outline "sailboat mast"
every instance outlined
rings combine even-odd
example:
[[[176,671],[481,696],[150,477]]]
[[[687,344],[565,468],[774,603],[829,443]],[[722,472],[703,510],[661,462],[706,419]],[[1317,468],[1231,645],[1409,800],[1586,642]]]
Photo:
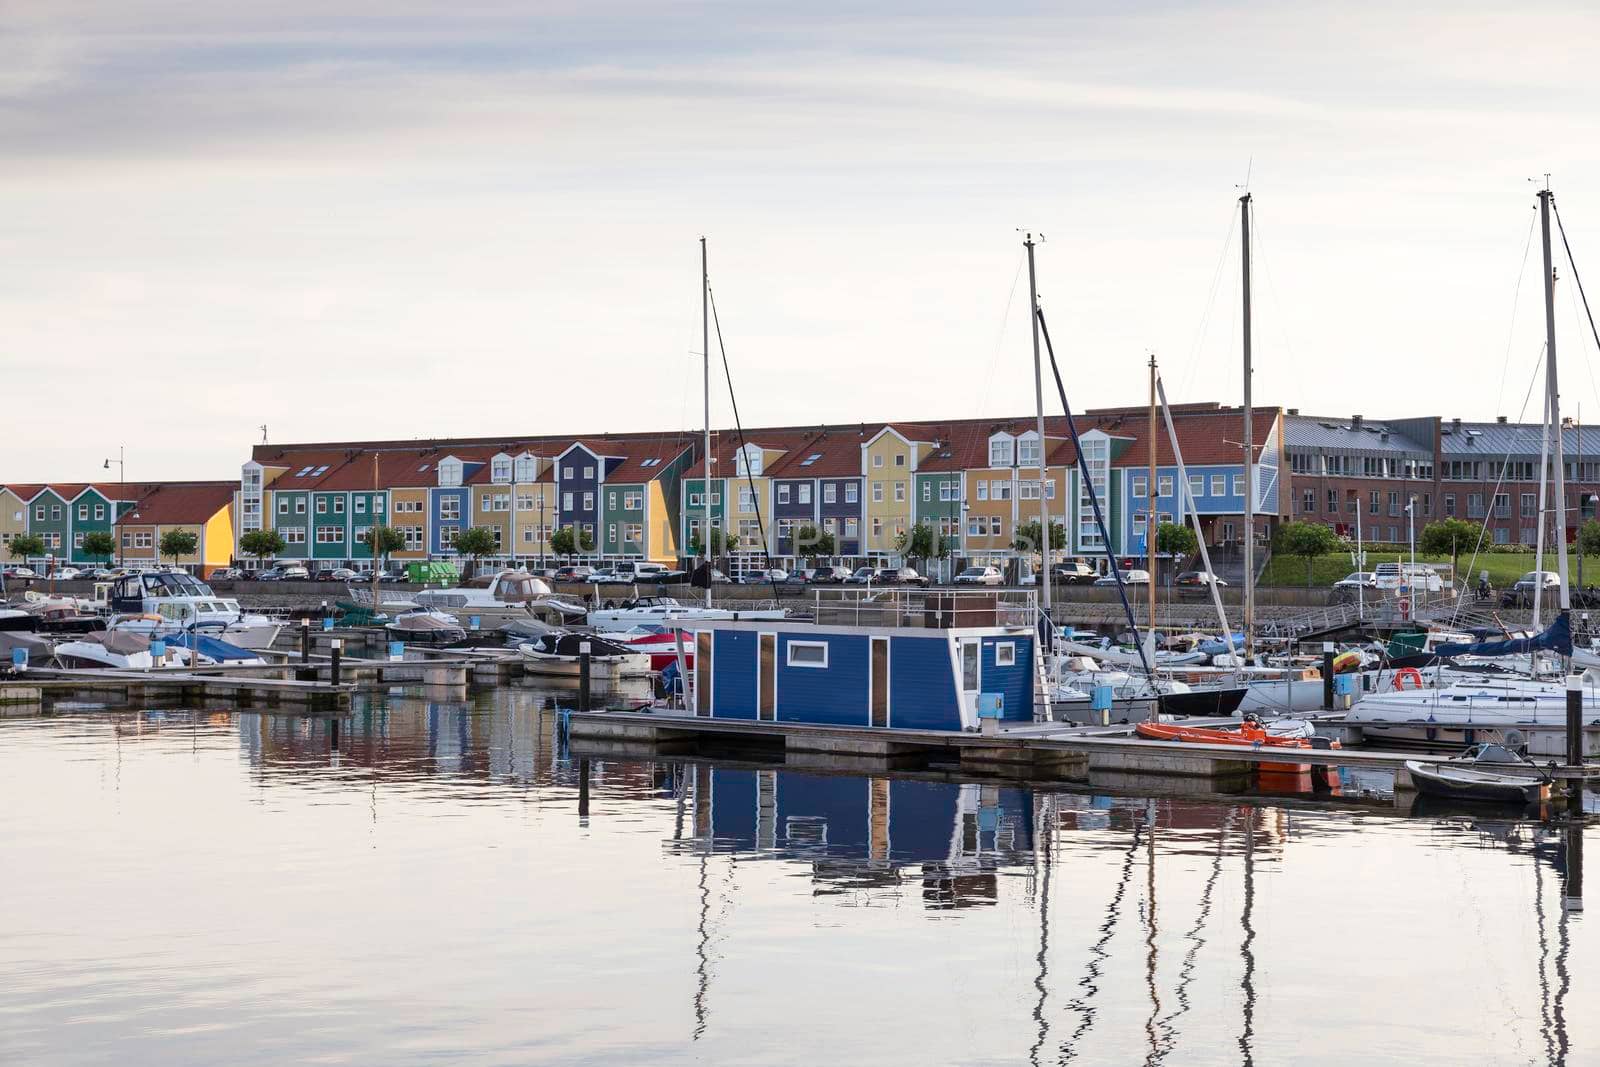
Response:
[[[1560,608],[1563,613],[1570,610],[1569,574],[1566,529],[1564,446],[1559,401],[1554,302],[1554,272],[1551,243],[1550,222],[1551,189],[1539,190],[1544,276],[1544,298],[1546,325],[1546,373],[1550,431],[1553,437],[1554,481]]]
[[[1040,579],[1042,609],[1048,618],[1052,600],[1051,567],[1050,519],[1045,489],[1047,474],[1047,458],[1043,397],[1043,387],[1038,318],[1038,296],[1036,280],[1034,252],[1035,244],[1030,231],[1025,238],[1030,279],[1031,323],[1033,358],[1035,374],[1037,430],[1038,435],[1039,511],[1042,573]]]
[[[712,521],[711,440],[709,394],[709,282],[706,237],[700,239],[702,258],[703,383],[704,421],[703,455],[704,459],[703,495],[702,561],[706,568],[705,602],[708,607],[712,604]]]
[[[1254,649],[1254,501],[1255,490],[1252,407],[1252,351],[1250,193],[1240,196],[1242,259],[1243,420],[1244,491],[1244,534],[1243,539],[1244,595],[1243,625],[1246,657],[1252,656]]]
[[[1157,518],[1157,369],[1153,352],[1149,359],[1149,366],[1148,463],[1148,482],[1146,520],[1145,526],[1148,581],[1147,586],[1150,631],[1153,637],[1156,627],[1157,592],[1156,586]]]

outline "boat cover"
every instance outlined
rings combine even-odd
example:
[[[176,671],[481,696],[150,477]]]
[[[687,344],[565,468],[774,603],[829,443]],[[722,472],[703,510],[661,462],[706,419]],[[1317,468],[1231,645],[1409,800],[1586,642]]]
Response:
[[[1466,643],[1447,643],[1436,646],[1434,654],[1444,657],[1463,655],[1475,655],[1489,657],[1529,653],[1535,651],[1554,651],[1565,656],[1571,656],[1573,650],[1569,616],[1559,613],[1553,623],[1543,632],[1532,637],[1524,638]]]

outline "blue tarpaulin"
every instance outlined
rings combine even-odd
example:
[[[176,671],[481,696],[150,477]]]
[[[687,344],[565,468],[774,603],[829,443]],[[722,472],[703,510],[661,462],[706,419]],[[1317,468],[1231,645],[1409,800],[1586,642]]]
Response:
[[[1565,614],[1560,614],[1546,631],[1529,638],[1525,638],[1469,643],[1439,644],[1435,650],[1437,655],[1446,657],[1460,655],[1475,655],[1491,657],[1527,653],[1538,650],[1554,651],[1566,656],[1572,655],[1572,643],[1569,617]]]

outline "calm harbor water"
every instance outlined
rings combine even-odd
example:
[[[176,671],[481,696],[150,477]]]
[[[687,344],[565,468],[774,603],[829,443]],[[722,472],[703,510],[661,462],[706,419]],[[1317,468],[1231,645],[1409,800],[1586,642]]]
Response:
[[[1563,911],[1565,838],[1536,824],[1459,814],[1405,815],[1376,804],[1211,796],[1109,796],[940,779],[831,776],[728,763],[569,759],[539,692],[501,688],[455,704],[394,695],[342,721],[336,747],[327,722],[230,712],[103,712],[0,720],[0,1062],[9,1064],[626,1063],[1544,1064],[1600,1061],[1600,951],[1594,919]]]

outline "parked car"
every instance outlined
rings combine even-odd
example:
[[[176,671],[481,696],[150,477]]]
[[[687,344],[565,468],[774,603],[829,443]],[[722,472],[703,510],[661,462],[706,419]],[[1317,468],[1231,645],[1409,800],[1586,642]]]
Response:
[[[1536,587],[1540,587],[1545,591],[1559,591],[1561,584],[1560,575],[1556,572],[1527,572],[1512,586],[1512,592],[1530,596],[1534,591]]]
[[[1332,589],[1353,593],[1359,590],[1374,590],[1378,588],[1375,575],[1371,572],[1355,572],[1334,583]]]
[[[1000,586],[1003,582],[1003,576],[999,570],[992,566],[974,566],[965,569],[954,578],[955,584],[962,585]]]
[[[863,566],[858,568],[844,580],[848,584],[868,584],[874,580],[878,569],[870,566]]]
[[[26,566],[14,566],[6,569],[3,573],[5,577],[16,579],[29,579],[36,578],[37,574],[30,568]]]
[[[53,571],[50,576],[56,580],[60,580],[64,581],[75,580],[80,576],[80,572],[78,568],[70,566],[62,566]]]
[[[230,581],[247,580],[248,572],[238,568],[228,567],[215,570],[210,576],[210,580],[217,581]]]
[[[1437,592],[1443,589],[1443,577],[1434,569],[1423,564],[1379,563],[1373,572],[1378,589],[1397,590],[1403,586],[1414,592]]]
[[[836,566],[823,566],[816,569],[810,581],[816,584],[842,584],[850,579],[851,573],[847,567]]]
[[[1226,587],[1229,583],[1224,579],[1210,573],[1198,571],[1186,571],[1178,574],[1174,580],[1175,586],[1202,589],[1214,585],[1220,587]]]
[[[615,564],[611,569],[619,581],[631,582],[650,581],[660,581],[664,575],[668,574],[668,568],[659,563],[648,561],[622,561]]]
[[[625,584],[630,582],[632,578],[624,577],[609,569],[603,569],[592,571],[580,580],[587,584]]]
[[[1094,567],[1082,559],[1072,559],[1052,565],[1053,580],[1058,583],[1067,584],[1092,584],[1099,575]]]
[[[1140,569],[1128,569],[1120,572],[1122,583],[1126,585],[1142,585],[1150,583],[1151,577],[1148,571]],[[1117,578],[1113,575],[1106,575],[1096,580],[1093,584],[1101,587],[1117,585]]]
[[[559,582],[584,582],[588,580],[590,575],[594,573],[594,568],[586,565],[566,565],[557,569],[553,579]]]
[[[380,583],[397,583],[406,581],[406,575],[400,571],[386,569],[379,572],[377,576]],[[371,581],[370,574],[366,576],[366,580]]]
[[[275,566],[259,570],[255,576],[255,580],[265,582],[284,581],[284,568]]]
[[[785,584],[800,585],[812,583],[817,570],[816,568],[801,568],[791,572],[785,580]]]
[[[873,580],[875,584],[897,584],[927,587],[931,584],[930,579],[926,578],[910,567],[879,568]]]
[[[110,580],[116,576],[116,572],[110,569],[103,567],[99,567],[93,569],[80,572],[80,577],[98,581],[103,581]]]
[[[316,581],[341,582],[348,582],[355,579],[357,575],[355,571],[349,568],[336,568],[319,570],[316,575]]]

